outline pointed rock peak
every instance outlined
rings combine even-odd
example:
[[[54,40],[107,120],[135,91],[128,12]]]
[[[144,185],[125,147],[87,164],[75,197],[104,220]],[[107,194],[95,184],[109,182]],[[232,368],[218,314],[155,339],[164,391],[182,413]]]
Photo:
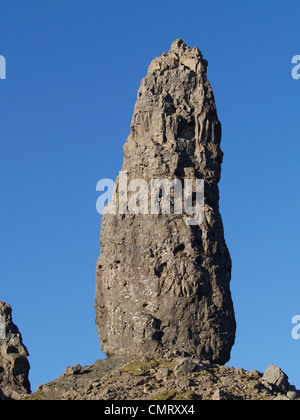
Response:
[[[182,39],[178,39],[174,41],[171,46],[171,50],[174,51],[175,51],[181,48],[186,50],[187,46],[183,41]]]
[[[196,47],[196,46],[192,49],[184,43],[182,39],[177,39],[172,43],[171,48],[169,53],[173,52],[180,56],[186,56],[197,57],[198,59],[202,59],[203,57],[198,47]]]
[[[207,61],[203,59],[203,57],[197,46],[192,49],[185,44],[182,39],[177,39],[172,43],[170,51],[161,55],[160,57],[154,59],[151,63],[149,68],[148,73],[155,73],[153,72],[163,73],[167,70],[172,70],[180,68],[192,71],[196,73],[201,73],[206,71]]]

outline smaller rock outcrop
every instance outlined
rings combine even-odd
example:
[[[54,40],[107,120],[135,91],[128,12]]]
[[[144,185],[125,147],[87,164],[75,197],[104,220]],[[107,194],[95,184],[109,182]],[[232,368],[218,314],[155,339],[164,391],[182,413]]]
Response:
[[[24,346],[21,334],[19,330],[12,320],[12,309],[7,303],[0,301],[0,400],[12,399],[15,400],[20,399],[26,394],[30,393],[30,385],[28,377],[30,368],[30,366],[27,358],[29,354],[26,347]]]
[[[288,377],[280,368],[275,365],[270,365],[268,369],[265,372],[262,378],[262,380],[265,386],[282,393],[286,392],[288,391],[290,386],[289,384]]]

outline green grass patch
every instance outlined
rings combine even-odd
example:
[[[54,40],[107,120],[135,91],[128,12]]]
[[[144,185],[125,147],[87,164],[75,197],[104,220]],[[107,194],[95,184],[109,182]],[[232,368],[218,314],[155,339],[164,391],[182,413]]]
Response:
[[[145,376],[150,374],[150,370],[155,368],[160,364],[158,363],[157,359],[153,359],[147,362],[132,362],[125,365],[122,369],[123,372],[127,373],[132,376]]]

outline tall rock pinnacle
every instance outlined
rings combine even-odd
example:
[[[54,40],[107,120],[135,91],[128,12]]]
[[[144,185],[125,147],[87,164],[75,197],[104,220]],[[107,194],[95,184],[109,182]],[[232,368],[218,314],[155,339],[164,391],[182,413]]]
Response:
[[[224,364],[228,361],[235,338],[236,324],[229,285],[231,278],[231,260],[224,238],[223,224],[219,211],[219,183],[223,154],[220,148],[221,136],[221,126],[217,114],[213,93],[207,77],[207,62],[197,47],[190,49],[181,39],[174,42],[169,52],[153,60],[146,76],[141,83],[131,125],[131,132],[124,146],[124,158],[122,170],[116,182],[117,211],[103,214],[101,230],[101,252],[97,265],[96,296],[95,302],[96,322],[103,352],[110,356],[117,355],[121,356],[156,353],[166,349],[183,351],[218,364]],[[145,181],[149,188],[147,195],[154,180],[167,180],[174,186],[174,180],[195,180],[204,180],[204,216],[200,223],[187,223],[186,209],[180,214],[180,206],[175,205],[175,192],[169,194],[171,212],[153,211],[152,202],[140,204],[146,198],[128,185],[136,179]],[[133,196],[140,211],[128,211],[130,204],[124,212],[124,193],[128,202]],[[162,203],[165,190],[161,187],[158,203]],[[195,191],[191,195],[195,203]],[[133,185],[141,186],[140,181]]]

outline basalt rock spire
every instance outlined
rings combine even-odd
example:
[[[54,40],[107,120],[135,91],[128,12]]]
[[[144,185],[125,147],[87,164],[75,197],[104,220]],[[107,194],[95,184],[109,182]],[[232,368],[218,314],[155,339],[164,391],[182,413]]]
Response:
[[[207,62],[197,47],[190,49],[181,39],[172,43],[170,51],[152,61],[147,74],[141,83],[131,125],[131,132],[124,146],[124,158],[122,172],[126,174],[126,183],[134,179],[143,179],[149,187],[153,179],[175,180],[198,179],[204,180],[204,217],[200,224],[187,224],[187,214],[172,211],[168,214],[152,214],[150,203],[145,214],[135,214],[131,211],[103,215],[101,231],[101,253],[97,263],[96,297],[95,301],[96,321],[103,352],[110,356],[118,356],[157,353],[165,349],[182,351],[222,365],[228,361],[235,338],[236,325],[230,290],[231,270],[231,260],[224,238],[223,224],[219,210],[219,184],[223,154],[220,148],[221,136],[221,125],[218,119],[213,93],[207,77]],[[122,189],[117,180],[116,197]],[[171,193],[171,209],[174,209],[174,197]]]

